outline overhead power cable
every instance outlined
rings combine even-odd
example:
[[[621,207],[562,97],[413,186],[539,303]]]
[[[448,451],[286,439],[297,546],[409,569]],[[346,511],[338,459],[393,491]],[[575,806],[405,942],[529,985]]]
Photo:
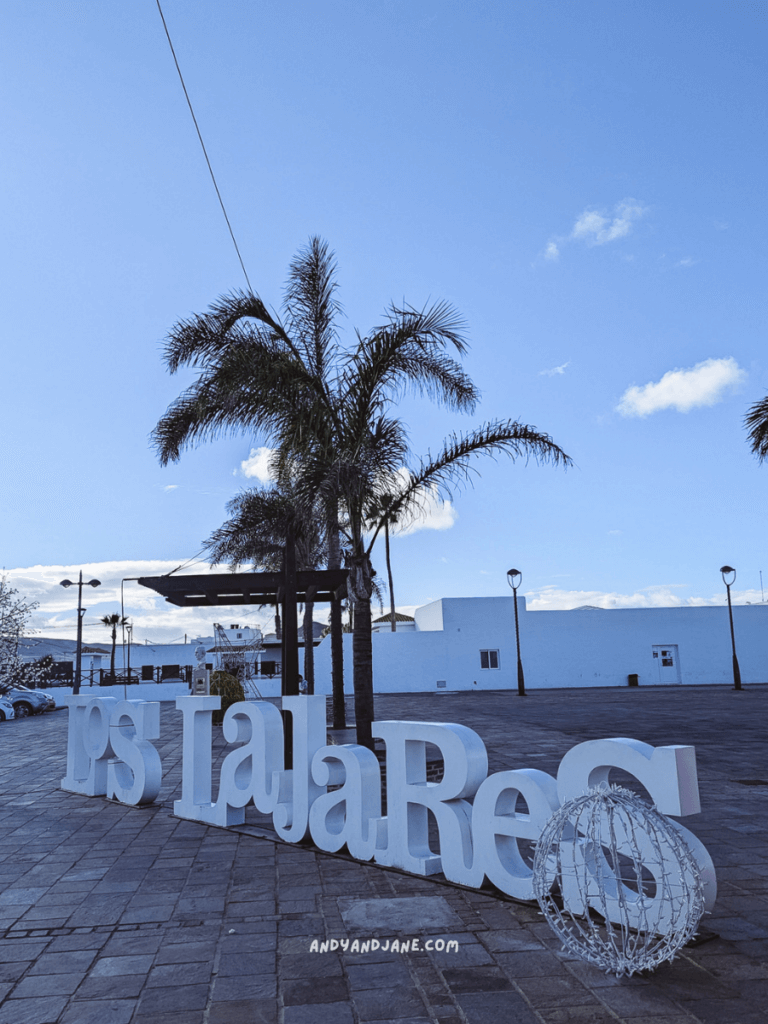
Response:
[[[250,292],[254,293],[228,216],[202,136],[190,99],[161,6],[160,0],[156,0],[157,6],[181,84],[209,171],[232,241]]]

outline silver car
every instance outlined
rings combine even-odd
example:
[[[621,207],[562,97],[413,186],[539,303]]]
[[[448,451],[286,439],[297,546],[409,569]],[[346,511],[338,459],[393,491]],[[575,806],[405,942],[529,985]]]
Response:
[[[4,721],[8,719],[13,719],[15,716],[15,712],[11,701],[4,696],[0,696],[0,721]]]
[[[12,704],[16,719],[39,713],[55,708],[55,700],[47,693],[37,690],[31,690],[21,685],[16,685],[7,690],[4,696]]]

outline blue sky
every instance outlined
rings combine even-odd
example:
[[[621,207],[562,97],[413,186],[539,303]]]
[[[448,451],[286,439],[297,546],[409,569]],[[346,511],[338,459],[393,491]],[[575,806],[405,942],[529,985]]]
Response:
[[[459,417],[415,399],[401,405],[415,454],[435,450],[447,432],[512,416],[548,432],[575,461],[570,471],[481,459],[478,478],[423,528],[393,542],[397,604],[405,610],[442,596],[503,595],[507,567],[521,568],[529,608],[723,602],[719,565],[737,566],[737,600],[761,600],[768,473],[748,451],[742,416],[768,389],[765,349],[766,5],[742,2],[408,2],[164,1],[164,12],[251,281],[265,301],[278,307],[290,257],[314,233],[326,238],[337,254],[346,337],[375,325],[388,301],[447,299],[465,315],[472,348],[464,364],[484,394],[476,415]],[[1,562],[22,594],[41,601],[36,623],[48,635],[74,636],[72,594],[56,585],[82,567],[105,582],[89,594],[87,623],[114,609],[120,577],[167,570],[193,557],[224,518],[227,499],[253,481],[242,471],[265,438],[238,435],[202,446],[163,470],[147,440],[157,420],[192,376],[166,374],[160,354],[171,325],[245,283],[209,179],[154,2],[5,0],[0,37],[2,167],[4,382],[0,429],[4,484]],[[178,612],[134,592],[127,605],[139,638],[161,640],[205,629],[204,613]]]

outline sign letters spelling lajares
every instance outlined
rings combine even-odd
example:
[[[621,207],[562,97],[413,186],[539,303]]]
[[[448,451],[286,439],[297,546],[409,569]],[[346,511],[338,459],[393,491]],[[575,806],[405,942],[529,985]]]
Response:
[[[536,841],[557,807],[608,779],[611,768],[623,769],[641,782],[662,814],[682,817],[700,812],[695,748],[681,745],[657,747],[629,738],[599,739],[578,744],[564,755],[555,778],[537,769],[521,768],[488,775],[488,758],[482,739],[472,730],[460,724],[396,721],[374,722],[373,735],[384,740],[386,752],[387,815],[382,816],[380,765],[372,752],[357,744],[327,745],[325,696],[284,696],[282,708],[292,714],[293,768],[284,769],[283,718],[269,701],[245,701],[229,707],[223,719],[223,736],[233,747],[222,762],[215,799],[212,776],[212,712],[220,707],[219,696],[183,696],[175,704],[183,716],[183,774],[181,796],[174,804],[174,813],[182,818],[225,827],[243,823],[250,802],[263,814],[271,814],[276,833],[285,841],[297,842],[309,836],[319,849],[334,852],[346,847],[352,856],[424,875],[442,872],[447,879],[475,888],[487,879],[506,894],[521,900],[533,900],[532,870],[518,847],[519,840]],[[159,704],[78,695],[69,698],[68,769],[61,788],[88,796],[105,795],[133,805],[153,802],[160,789],[161,763],[151,740],[159,738]],[[716,886],[714,867],[706,849],[690,831],[674,821],[700,868],[707,910],[714,905]],[[426,744],[438,746],[444,762],[444,777],[438,784],[426,780]],[[433,814],[439,833],[439,853],[431,849],[428,838],[428,811]],[[584,836],[584,857],[594,856]],[[525,803],[525,812],[518,810],[518,797]]]

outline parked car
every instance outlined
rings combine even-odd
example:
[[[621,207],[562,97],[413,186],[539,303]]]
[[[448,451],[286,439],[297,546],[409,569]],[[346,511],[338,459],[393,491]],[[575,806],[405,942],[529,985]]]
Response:
[[[4,721],[8,719],[13,719],[15,716],[15,712],[11,701],[4,696],[0,696],[0,721]]]
[[[16,719],[54,709],[56,705],[54,698],[49,694],[43,691],[29,689],[21,685],[16,685],[9,689],[3,696],[12,703]]]

